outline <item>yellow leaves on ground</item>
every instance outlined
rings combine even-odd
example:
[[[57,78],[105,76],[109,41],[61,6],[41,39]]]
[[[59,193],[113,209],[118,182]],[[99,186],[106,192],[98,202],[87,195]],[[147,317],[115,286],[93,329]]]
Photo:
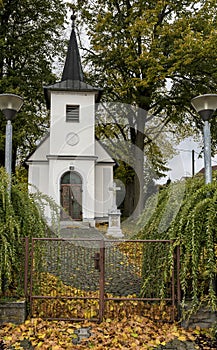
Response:
[[[193,332],[185,330],[174,324],[151,321],[144,317],[134,316],[120,320],[106,320],[99,325],[96,323],[85,322],[72,324],[64,321],[58,321],[49,322],[38,318],[36,319],[27,320],[24,324],[17,326],[10,324],[6,325],[0,329],[0,339],[3,339],[7,346],[12,346],[17,350],[23,350],[19,342],[25,340],[30,342],[35,349],[49,350],[76,349],[80,349],[84,350],[91,349],[95,350],[106,349],[112,350],[123,349],[155,349],[158,345],[163,345],[176,338],[182,341],[187,340],[194,340],[194,336]],[[73,341],[76,337],[74,331],[81,327],[91,327],[91,337],[83,340],[80,344],[74,346]]]
[[[137,266],[142,266],[141,261],[142,263],[143,245],[144,244],[138,243],[136,245],[135,241],[133,242],[129,242],[119,243],[118,246],[119,251],[121,251],[127,258],[130,263]]]
[[[46,296],[50,298],[33,299],[32,306],[32,316],[36,318],[50,318],[75,319],[82,318],[96,320],[99,318],[99,291],[84,291],[65,284],[57,277],[48,273],[42,273],[37,276],[41,282],[40,290],[38,291],[39,295]],[[105,298],[105,317],[108,319],[121,319],[130,317],[133,315],[139,315],[156,320],[171,321],[173,311],[173,307],[165,304],[166,303],[149,304],[134,299],[136,295],[127,295],[128,300],[120,298],[119,303],[111,299],[115,296],[109,293],[106,293]]]
[[[40,293],[51,297],[48,299],[35,299],[33,305],[33,312],[36,317],[28,320],[23,324],[18,326],[10,324],[6,325],[0,329],[0,337],[8,347],[12,346],[16,350],[23,350],[22,342],[29,342],[34,349],[51,350],[92,349],[96,350],[105,349],[113,350],[122,349],[154,349],[160,345],[164,345],[172,340],[176,338],[181,341],[194,339],[194,335],[190,332],[180,328],[178,325],[164,322],[164,323],[159,320],[170,321],[172,308],[163,304],[151,304],[141,303],[135,300],[119,301],[118,303],[114,300],[106,300],[105,306],[106,316],[105,320],[100,324],[85,321],[81,323],[73,323],[62,321],[58,321],[49,322],[39,317],[73,317],[77,318],[82,317],[91,317],[98,318],[99,304],[99,295],[97,291],[87,292],[65,285],[56,277],[50,274],[43,273],[37,276],[41,282]],[[74,345],[73,341],[78,337],[74,331],[82,327],[91,327],[91,337],[82,341],[81,344]],[[73,296],[77,297],[74,299],[67,299],[67,296]],[[106,294],[107,299],[113,295]]]
[[[93,299],[90,298],[86,299],[79,298],[70,300],[63,297],[56,299],[39,299],[34,300],[32,307],[34,317],[49,318],[53,318],[76,319],[80,318],[96,320],[99,318],[99,298]],[[120,297],[119,302],[107,299],[105,303],[105,316],[108,321],[112,322],[113,319],[121,320],[125,317],[127,318],[133,315],[140,315],[144,317],[152,319],[156,321],[158,320],[171,321],[173,308],[173,306],[153,304],[153,305],[139,301],[127,300],[120,301]],[[94,298],[93,293],[91,298]],[[110,298],[110,295],[105,296]]]

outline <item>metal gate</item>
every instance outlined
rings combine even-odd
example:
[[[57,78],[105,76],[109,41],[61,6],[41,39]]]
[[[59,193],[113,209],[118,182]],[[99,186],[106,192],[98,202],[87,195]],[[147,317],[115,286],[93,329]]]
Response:
[[[161,271],[157,271],[152,277],[153,288],[149,294],[142,297],[140,295],[143,281],[144,269],[144,246],[152,244],[159,248],[158,254],[166,249],[171,249],[173,242],[168,240],[112,240],[44,238],[33,238],[30,243],[26,239],[26,251],[30,248],[30,262],[26,263],[25,282],[25,293],[29,300],[31,316],[49,319],[77,321],[88,320],[100,322],[106,317],[116,317],[118,313],[127,317],[127,312],[131,313],[136,308],[141,315],[147,311],[147,303],[152,306],[162,302],[169,305],[171,321],[175,320],[176,312],[176,305],[180,303],[179,263],[180,259],[179,247],[174,253],[171,277],[168,286],[166,295],[162,298],[155,289],[155,281],[164,278]]]

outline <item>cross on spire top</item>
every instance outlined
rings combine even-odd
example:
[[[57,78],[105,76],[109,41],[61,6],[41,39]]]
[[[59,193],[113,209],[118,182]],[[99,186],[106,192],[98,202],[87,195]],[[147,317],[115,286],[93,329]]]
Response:
[[[72,28],[74,29],[75,28],[75,24],[76,16],[74,10],[73,11],[73,12],[71,16],[72,24]]]
[[[75,18],[76,20],[75,10],[73,9],[71,17],[72,23],[72,29],[70,39],[69,41],[67,54],[64,68],[61,81],[65,81],[67,80],[83,82],[84,80],[83,72],[81,62],[75,31]]]

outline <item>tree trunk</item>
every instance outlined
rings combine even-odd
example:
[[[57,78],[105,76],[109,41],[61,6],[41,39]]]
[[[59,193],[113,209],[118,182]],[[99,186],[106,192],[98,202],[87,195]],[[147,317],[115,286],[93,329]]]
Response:
[[[143,210],[144,206],[144,131],[146,116],[146,112],[142,109],[139,108],[137,112],[136,119],[136,130],[134,124],[131,128],[131,139],[132,141],[131,150],[129,150],[129,158],[128,166],[133,174],[130,178],[126,179],[125,185],[126,193],[123,208],[123,216],[128,217],[135,219],[140,215]]]
[[[138,203],[135,203],[134,188],[134,181],[130,181],[132,182],[128,182],[125,186],[126,186],[125,188],[126,192],[123,207],[123,217],[130,217],[134,211],[135,205]]]
[[[133,218],[136,219],[141,213],[143,209],[144,205],[144,137],[145,117],[144,110],[140,108],[138,109],[137,124],[137,129],[135,141],[134,154],[134,168],[136,176],[134,178],[134,198],[135,208],[133,214]]]

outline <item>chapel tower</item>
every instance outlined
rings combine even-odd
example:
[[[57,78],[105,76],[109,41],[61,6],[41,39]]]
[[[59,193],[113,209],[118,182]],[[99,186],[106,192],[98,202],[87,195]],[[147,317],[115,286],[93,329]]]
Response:
[[[108,211],[111,206],[111,196],[109,193],[109,187],[113,180],[113,171],[114,161],[99,142],[95,138],[95,108],[100,99],[102,93],[102,89],[91,86],[85,82],[75,31],[75,17],[73,13],[71,17],[72,21],[72,28],[63,73],[60,81],[48,86],[43,87],[47,106],[50,112],[50,132],[32,156],[28,159],[29,169],[29,178],[30,182],[35,184],[41,191],[46,193],[54,198],[56,202],[62,206],[61,216],[63,221],[68,219],[88,221],[91,225],[95,225],[95,220],[105,220],[108,216]]]

